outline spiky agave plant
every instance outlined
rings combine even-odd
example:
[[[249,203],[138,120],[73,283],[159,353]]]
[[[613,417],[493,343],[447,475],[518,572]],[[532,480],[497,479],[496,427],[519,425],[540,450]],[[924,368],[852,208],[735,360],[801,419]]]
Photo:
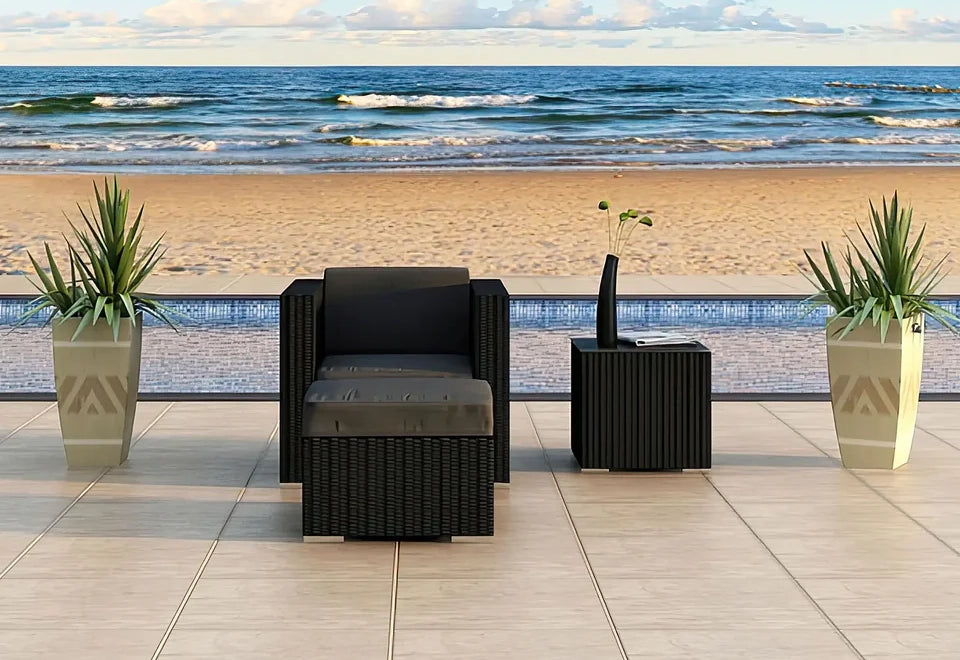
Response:
[[[843,259],[847,272],[846,278],[841,274],[829,245],[821,242],[827,273],[822,270],[805,249],[804,253],[817,281],[804,274],[819,290],[808,300],[813,303],[813,309],[823,306],[834,307],[836,317],[850,319],[838,334],[842,338],[869,319],[880,328],[881,342],[885,341],[890,322],[895,319],[901,322],[921,314],[927,315],[956,334],[960,334],[955,324],[960,318],[930,301],[929,297],[945,276],[941,271],[947,255],[937,262],[923,265],[922,247],[926,226],[922,227],[915,241],[910,242],[913,208],[900,208],[897,192],[888,205],[884,197],[882,215],[870,202],[870,236],[858,222],[857,228],[865,244],[866,253],[847,235],[849,245]]]
[[[160,248],[162,236],[138,255],[142,236],[141,223],[144,209],[142,205],[132,226],[127,229],[130,190],[121,192],[116,176],[112,186],[105,178],[103,196],[94,182],[97,209],[91,207],[89,217],[78,203],[78,209],[89,234],[68,221],[80,248],[73,247],[66,237],[70,266],[70,282],[66,282],[48,244],[44,244],[50,274],[46,273],[32,254],[28,254],[42,286],[31,281],[41,294],[20,320],[20,325],[46,309],[51,311],[47,323],[59,314],[63,319],[80,317],[73,339],[86,327],[95,325],[102,317],[113,330],[114,340],[118,338],[122,319],[129,318],[134,324],[138,313],[142,312],[159,319],[175,330],[175,326],[167,315],[171,310],[152,299],[135,293],[166,252]]]

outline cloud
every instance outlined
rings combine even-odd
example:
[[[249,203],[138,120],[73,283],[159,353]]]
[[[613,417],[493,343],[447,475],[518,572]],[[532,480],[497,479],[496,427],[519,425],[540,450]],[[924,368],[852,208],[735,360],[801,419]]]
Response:
[[[23,32],[60,30],[75,26],[85,27],[106,25],[116,21],[111,15],[69,11],[59,11],[43,15],[28,13],[22,13],[14,15],[0,15],[0,32]]]
[[[873,28],[881,32],[890,33],[909,38],[947,41],[960,40],[960,20],[951,19],[941,16],[937,16],[929,18],[921,18],[917,10],[909,8],[896,8],[891,13],[891,27],[882,26]]]
[[[302,27],[332,25],[336,19],[318,9],[316,0],[168,0],[167,2],[147,9],[144,13],[146,21],[154,25],[188,27]]]
[[[820,22],[811,22],[796,16],[778,13],[769,8],[758,12],[747,12],[738,0],[709,0],[705,3],[693,3],[672,7],[659,0],[619,0],[616,11],[609,16],[600,16],[582,0],[513,0],[512,7],[502,10],[480,7],[478,0],[378,0],[344,17],[343,22],[352,30],[453,29],[509,28],[622,31],[661,28],[683,28],[693,31],[738,31],[743,30],[816,34],[836,34],[844,31]]]

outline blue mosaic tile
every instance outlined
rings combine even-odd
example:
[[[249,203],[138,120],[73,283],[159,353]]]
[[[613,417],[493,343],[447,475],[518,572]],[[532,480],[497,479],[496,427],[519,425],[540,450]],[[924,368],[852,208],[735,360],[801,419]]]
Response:
[[[624,331],[646,329],[677,330],[697,337],[712,350],[714,391],[720,393],[822,393],[828,391],[824,334],[825,308],[804,316],[808,306],[796,299],[721,299],[699,300],[644,299],[618,301],[619,328]],[[279,390],[279,302],[275,299],[226,299],[164,298],[164,304],[186,317],[178,334],[149,317],[145,322],[141,390],[150,393],[185,392],[273,394]],[[593,336],[595,320],[595,301],[580,299],[515,299],[511,301],[511,390],[520,394],[565,393],[569,391],[569,339],[574,336]],[[0,393],[53,392],[52,352],[49,329],[39,317],[16,331],[10,329],[28,306],[26,300],[0,299]],[[934,323],[928,323],[922,390],[928,393],[960,393],[960,362],[952,358],[960,347],[960,340]],[[937,301],[960,316],[960,299]]]

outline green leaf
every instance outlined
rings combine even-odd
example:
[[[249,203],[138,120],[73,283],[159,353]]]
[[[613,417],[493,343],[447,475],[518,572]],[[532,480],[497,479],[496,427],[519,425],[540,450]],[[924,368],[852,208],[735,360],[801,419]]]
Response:
[[[598,209],[604,211],[609,210],[610,206],[609,202],[605,200],[599,202]]]

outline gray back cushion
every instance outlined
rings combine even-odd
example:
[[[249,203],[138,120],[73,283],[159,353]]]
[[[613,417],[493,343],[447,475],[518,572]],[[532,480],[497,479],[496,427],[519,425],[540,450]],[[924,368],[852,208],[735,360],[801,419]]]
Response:
[[[464,268],[406,267],[364,268],[326,268],[324,276],[324,341],[326,354],[395,353],[469,354],[470,295],[469,272]]]

